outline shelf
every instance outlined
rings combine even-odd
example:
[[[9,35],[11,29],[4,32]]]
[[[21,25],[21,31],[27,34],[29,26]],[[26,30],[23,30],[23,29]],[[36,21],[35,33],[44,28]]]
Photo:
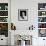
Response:
[[[9,17],[7,16],[0,16],[1,17]]]
[[[46,22],[37,22],[40,23],[46,23]]]
[[[38,3],[38,33],[39,31],[38,36],[41,37],[46,37],[46,33],[45,35],[46,29],[46,3]]]
[[[40,17],[46,17],[46,15],[42,16],[37,16]]]
[[[7,10],[0,10],[1,11],[9,11]]]
[[[37,28],[40,29],[46,29],[46,28]]]
[[[37,10],[40,11],[46,11],[46,10]]]
[[[9,23],[7,22],[0,22],[1,23]]]
[[[5,35],[5,37],[8,37],[8,22],[9,24],[8,19],[8,3],[0,3],[0,28],[1,32],[0,30],[0,35]]]

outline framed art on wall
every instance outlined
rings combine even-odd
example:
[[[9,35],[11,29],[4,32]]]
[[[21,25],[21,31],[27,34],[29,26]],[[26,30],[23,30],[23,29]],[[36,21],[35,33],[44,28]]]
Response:
[[[28,9],[18,9],[18,20],[21,21],[28,21]]]

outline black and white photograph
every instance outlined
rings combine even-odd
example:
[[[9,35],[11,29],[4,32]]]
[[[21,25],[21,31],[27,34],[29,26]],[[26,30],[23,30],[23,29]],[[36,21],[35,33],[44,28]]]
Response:
[[[18,12],[18,20],[21,21],[28,21],[28,9],[19,9]]]

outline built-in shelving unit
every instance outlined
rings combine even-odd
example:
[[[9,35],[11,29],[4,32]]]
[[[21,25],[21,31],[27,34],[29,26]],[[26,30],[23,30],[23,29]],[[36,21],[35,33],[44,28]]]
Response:
[[[46,3],[38,3],[38,26],[39,36],[44,37],[46,37]],[[44,32],[44,33],[43,34],[43,32]]]
[[[4,36],[8,37],[8,3],[0,3],[0,35],[6,35]]]

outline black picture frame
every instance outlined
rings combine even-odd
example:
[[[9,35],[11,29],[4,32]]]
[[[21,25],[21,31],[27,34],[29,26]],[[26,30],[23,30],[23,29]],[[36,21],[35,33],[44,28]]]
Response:
[[[28,21],[28,9],[18,9],[18,21]]]

